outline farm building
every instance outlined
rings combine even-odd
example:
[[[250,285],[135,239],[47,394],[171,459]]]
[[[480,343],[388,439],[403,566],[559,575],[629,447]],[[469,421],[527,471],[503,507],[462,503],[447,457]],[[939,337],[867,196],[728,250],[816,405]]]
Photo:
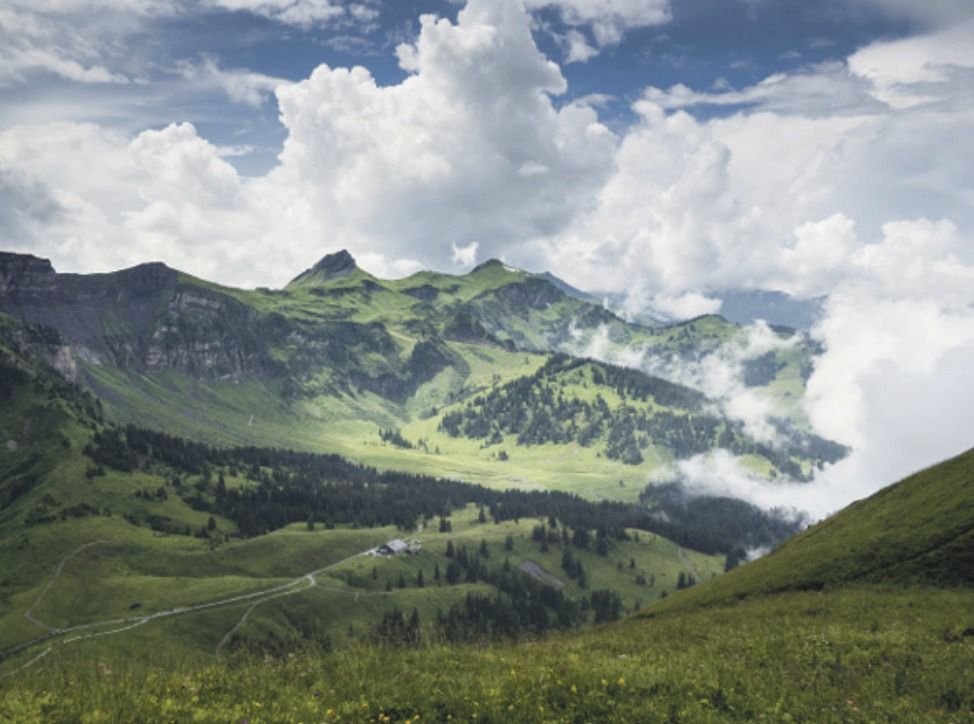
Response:
[[[370,555],[393,556],[402,553],[416,554],[420,552],[421,548],[421,544],[415,540],[408,544],[404,541],[400,539],[393,539],[369,552]]]

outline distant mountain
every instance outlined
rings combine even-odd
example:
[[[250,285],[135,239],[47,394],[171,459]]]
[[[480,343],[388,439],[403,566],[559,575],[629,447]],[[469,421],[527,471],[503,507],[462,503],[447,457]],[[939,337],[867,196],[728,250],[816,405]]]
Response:
[[[801,341],[742,365],[742,381],[782,400],[782,425],[789,430],[787,451],[753,441],[710,400],[685,409],[632,392],[660,385],[670,372],[684,370],[739,338],[741,328],[717,316],[651,327],[626,322],[587,295],[548,274],[532,274],[490,259],[463,276],[424,271],[396,280],[382,280],[363,270],[345,250],[327,255],[280,290],[240,290],[207,282],[155,262],[108,274],[59,274],[48,261],[28,255],[0,254],[0,310],[34,329],[39,353],[67,377],[97,395],[110,419],[176,431],[199,440],[222,444],[252,444],[340,452],[367,462],[486,481],[510,481],[513,466],[525,486],[561,487],[591,497],[636,497],[648,472],[675,459],[721,447],[732,451],[762,474],[803,479],[841,450],[809,435],[800,418],[787,419],[802,393],[814,350]],[[556,375],[561,398],[557,406],[523,407],[509,420],[495,420],[485,436],[476,425],[450,426],[446,420],[483,416],[482,396],[531,385],[555,354],[598,358],[587,381]],[[609,383],[616,360],[638,367],[621,387]],[[394,429],[409,444],[396,446],[379,434]],[[501,451],[517,462],[506,466],[498,457]],[[633,483],[627,491],[614,484],[621,480]],[[543,392],[553,379],[531,394]]]

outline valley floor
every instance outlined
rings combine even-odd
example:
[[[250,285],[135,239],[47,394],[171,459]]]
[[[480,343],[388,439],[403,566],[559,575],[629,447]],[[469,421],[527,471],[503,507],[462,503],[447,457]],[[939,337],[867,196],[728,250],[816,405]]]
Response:
[[[923,588],[854,587],[753,598],[719,606],[645,614],[588,632],[528,643],[449,646],[423,640],[416,648],[352,646],[332,653],[300,652],[276,658],[240,657],[218,664],[157,651],[123,654],[106,644],[46,660],[0,683],[0,720],[9,721],[417,721],[846,721],[963,722],[974,717],[974,592]]]

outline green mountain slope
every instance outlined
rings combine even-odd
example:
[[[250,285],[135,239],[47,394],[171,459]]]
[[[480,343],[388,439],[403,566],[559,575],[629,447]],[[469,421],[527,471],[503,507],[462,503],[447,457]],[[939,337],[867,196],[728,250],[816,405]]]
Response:
[[[680,443],[685,416],[649,405],[637,410],[643,430],[625,432],[622,442],[610,440],[608,428],[586,444],[564,444],[552,439],[526,438],[514,427],[500,433],[521,438],[514,473],[474,436],[455,436],[442,424],[448,415],[462,414],[478,396],[537,373],[555,352],[584,353],[595,341],[609,359],[621,354],[638,355],[646,369],[672,370],[691,365],[726,345],[744,345],[745,331],[715,316],[666,327],[646,327],[626,322],[549,278],[488,261],[464,276],[420,272],[402,280],[381,280],[360,269],[347,251],[327,256],[281,290],[239,290],[207,282],[154,263],[110,274],[57,274],[45,259],[0,253],[0,311],[46,331],[38,350],[67,377],[96,394],[110,420],[178,431],[195,439],[225,445],[250,444],[342,453],[376,466],[458,477],[499,487],[558,488],[588,496],[635,500],[649,472],[685,454]],[[781,402],[795,414],[783,422],[796,444],[782,454],[747,442],[731,446],[756,473],[804,478],[818,464],[842,452],[834,447],[823,456],[802,421],[799,403],[814,350],[782,330],[783,348],[752,358],[741,369],[742,380]],[[718,411],[710,414],[712,433],[700,436],[695,452],[720,447],[718,430],[735,426]],[[381,430],[400,430],[416,447],[389,445]],[[588,390],[566,386],[565,395],[585,403],[599,384]],[[603,399],[619,397],[606,386]]]
[[[909,477],[850,507],[793,537],[769,555],[736,569],[729,575],[673,599],[663,607],[684,607],[744,598],[748,596],[792,590],[821,590],[838,586],[868,583],[897,585],[974,586],[974,451],[969,451]]]

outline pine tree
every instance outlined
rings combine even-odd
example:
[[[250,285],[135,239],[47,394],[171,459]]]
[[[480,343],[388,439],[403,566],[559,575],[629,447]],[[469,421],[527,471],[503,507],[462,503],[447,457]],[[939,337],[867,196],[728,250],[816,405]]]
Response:
[[[417,574],[416,579],[416,586],[419,588],[423,588],[425,584],[424,579],[423,571],[424,570],[420,569]]]

